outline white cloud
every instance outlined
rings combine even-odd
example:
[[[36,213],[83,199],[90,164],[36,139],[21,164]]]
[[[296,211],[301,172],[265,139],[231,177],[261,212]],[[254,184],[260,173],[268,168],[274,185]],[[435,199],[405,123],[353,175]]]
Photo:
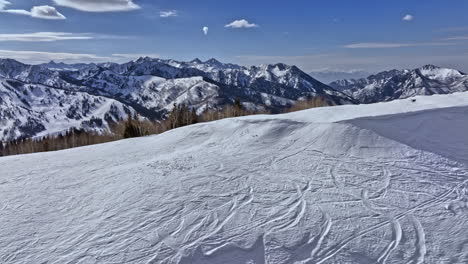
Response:
[[[205,26],[205,27],[202,28],[202,30],[204,34],[204,35],[208,35],[209,29],[209,28]]]
[[[61,20],[66,19],[66,17],[55,9],[55,7],[50,6],[46,5],[40,6],[33,6],[30,11],[19,9],[6,9],[6,5],[7,6],[12,4],[8,1],[4,0],[0,0],[0,12],[7,13],[15,14],[24,15],[30,16],[34,18],[46,19]]]
[[[139,9],[141,8],[131,0],[52,0],[58,5],[73,8],[81,11],[92,12],[108,12],[129,11]]]
[[[405,15],[402,19],[404,21],[410,21],[414,20],[414,16],[409,14]]]
[[[161,11],[160,13],[160,17],[165,18],[171,17],[175,17],[178,16],[178,12],[175,10],[172,10],[168,11]]]
[[[5,8],[6,6],[12,4],[8,1],[4,0],[0,0],[0,10],[6,9]]]
[[[0,34],[0,42],[12,41],[25,42],[50,42],[66,40],[86,40],[98,38],[91,34],[72,33],[58,32],[34,32],[36,33],[31,33],[9,34]]]
[[[31,10],[30,12],[32,17],[36,18],[49,19],[66,19],[66,17],[60,13],[55,9],[55,7],[44,5],[46,6],[34,6]]]
[[[456,43],[440,42],[435,42],[413,43],[383,43],[372,42],[368,43],[355,43],[346,45],[343,47],[350,49],[373,49],[394,48],[413,47],[430,46],[446,46],[457,45]]]
[[[251,23],[244,19],[240,19],[242,20],[236,20],[232,22],[229,24],[225,25],[225,27],[232,28],[252,28],[259,27],[259,25]]]

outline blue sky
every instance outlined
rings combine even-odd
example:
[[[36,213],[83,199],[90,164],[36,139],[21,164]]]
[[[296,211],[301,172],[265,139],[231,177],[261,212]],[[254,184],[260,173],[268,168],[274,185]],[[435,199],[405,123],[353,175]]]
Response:
[[[250,65],[280,62],[297,65],[306,71],[323,70],[358,70],[375,71],[393,68],[413,68],[429,63],[468,71],[468,1],[464,0],[400,0],[386,1],[364,0],[355,1],[343,0],[316,1],[310,0],[283,1],[275,0],[239,0],[233,1],[215,0],[0,0],[0,57],[11,57],[25,62],[36,63],[52,59],[65,62],[114,61],[127,61],[142,56],[149,56],[184,60],[217,58],[222,61]],[[204,27],[208,27],[207,34],[203,31]]]

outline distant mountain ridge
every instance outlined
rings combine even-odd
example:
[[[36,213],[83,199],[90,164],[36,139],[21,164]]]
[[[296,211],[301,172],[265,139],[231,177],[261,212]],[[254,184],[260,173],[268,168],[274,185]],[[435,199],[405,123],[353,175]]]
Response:
[[[309,75],[318,80],[324,83],[329,84],[336,81],[340,80],[351,79],[359,79],[367,77],[371,75],[372,75],[372,73],[365,71],[360,70],[346,71],[340,71],[324,70],[322,71],[315,71],[309,72]]]
[[[82,63],[68,64],[61,62],[49,61],[51,62],[40,64],[38,65],[52,70],[67,71],[71,71],[78,70],[90,67],[96,65],[95,63]]]
[[[6,114],[10,105],[6,105],[5,100],[0,101],[2,108],[0,124],[0,139],[6,140],[26,136],[30,137],[46,133],[49,126],[46,122],[56,122],[52,120],[41,122],[41,117],[65,102],[72,102],[76,106],[85,95],[93,99],[108,100],[121,110],[110,119],[114,121],[125,118],[126,114],[136,111],[142,116],[154,119],[164,118],[165,114],[172,109],[174,104],[185,104],[201,113],[208,109],[218,108],[234,102],[236,98],[240,99],[246,108],[253,110],[267,109],[279,112],[299,100],[320,96],[330,105],[349,104],[355,103],[354,99],[316,80],[296,67],[283,64],[277,64],[246,67],[233,64],[222,63],[215,59],[211,59],[204,62],[198,59],[186,62],[145,57],[128,63],[70,64],[53,62],[37,65],[29,65],[10,59],[0,59],[0,77],[2,81],[2,98],[11,98],[12,105],[26,107],[28,111],[22,112],[21,116]],[[106,117],[107,111],[93,114],[94,120],[104,127],[73,122],[62,122],[61,130],[77,126],[99,131],[107,126]],[[20,129],[13,124],[26,124],[30,119],[34,119],[35,129],[30,129],[28,133],[22,134]],[[20,95],[27,90],[44,90],[38,107],[38,98]],[[90,113],[76,107],[77,116],[83,117],[83,121],[87,121]],[[8,82],[16,82],[18,85],[10,86]],[[99,108],[99,103],[96,102],[95,109]]]
[[[346,94],[354,98],[361,103],[372,103],[402,99],[419,95],[448,94],[458,92],[468,91],[468,75],[460,71],[453,69],[439,67],[432,65],[425,65],[423,67],[411,70],[393,70],[381,72],[366,78],[345,80],[335,81],[330,84],[333,88]]]

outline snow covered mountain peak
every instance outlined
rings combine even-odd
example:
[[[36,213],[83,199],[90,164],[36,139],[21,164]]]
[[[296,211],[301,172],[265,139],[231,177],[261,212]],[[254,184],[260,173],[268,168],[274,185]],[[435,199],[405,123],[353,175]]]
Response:
[[[191,61],[190,62],[190,63],[197,64],[202,64],[203,62],[198,58],[196,58]]]
[[[150,61],[157,60],[157,59],[149,57],[150,56],[144,56],[140,57],[133,62],[139,63],[148,62]]]
[[[308,73],[311,75],[311,76],[322,82],[326,84],[329,84],[336,81],[343,80],[358,79],[367,77],[373,74],[373,73],[361,70],[347,70],[349,71],[337,70],[324,69],[322,70],[316,70]]]
[[[425,65],[419,68],[421,70],[437,70],[442,68],[440,67],[432,64],[429,64]]]
[[[11,72],[20,69],[22,69],[27,66],[27,65],[13,59],[9,59],[7,58],[5,59],[0,59],[0,74],[7,72]]]
[[[216,59],[214,58],[212,58],[204,62],[207,64],[216,65],[220,65],[224,64],[222,63]]]
[[[385,71],[370,75],[369,78],[371,79],[388,78],[389,78],[403,74],[407,71],[403,70],[400,70],[394,69],[395,70],[391,70]]]
[[[428,78],[441,81],[452,81],[455,79],[460,78],[466,75],[461,72],[457,70],[445,68],[438,67],[433,65],[426,65],[416,70],[420,73]]]
[[[344,80],[331,83],[330,86],[353,97],[362,103],[372,103],[384,101],[389,101],[402,98],[406,98],[418,95],[446,94],[450,93],[468,91],[468,75],[454,69],[444,68],[431,65],[426,65],[412,70],[393,70],[381,72],[362,79],[354,80]]]

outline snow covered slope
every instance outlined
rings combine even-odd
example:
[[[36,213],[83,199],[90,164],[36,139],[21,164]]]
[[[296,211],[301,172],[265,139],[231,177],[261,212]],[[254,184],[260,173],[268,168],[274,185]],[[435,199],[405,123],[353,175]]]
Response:
[[[196,125],[170,131],[161,135],[57,152],[0,158],[0,263],[131,263],[224,264],[253,263],[257,264],[306,263],[468,263],[468,135],[462,131],[468,131],[468,93],[455,94],[434,96],[369,105],[328,107],[275,116],[258,116],[230,119]]]
[[[71,128],[85,129],[91,131],[103,132],[109,130],[109,124],[127,119],[128,114],[134,114],[135,112],[132,108],[112,99],[83,93],[51,88],[46,86],[34,84],[26,84],[22,82],[14,80],[0,78],[0,141],[6,141],[19,138],[43,136],[66,131]]]
[[[468,75],[457,70],[437,67],[433,65],[427,65],[420,68],[412,70],[395,70],[382,72],[365,78],[354,80],[342,80],[331,83],[330,86],[351,96],[362,103],[374,103],[412,97],[419,95],[448,94],[458,92],[468,91]]]

